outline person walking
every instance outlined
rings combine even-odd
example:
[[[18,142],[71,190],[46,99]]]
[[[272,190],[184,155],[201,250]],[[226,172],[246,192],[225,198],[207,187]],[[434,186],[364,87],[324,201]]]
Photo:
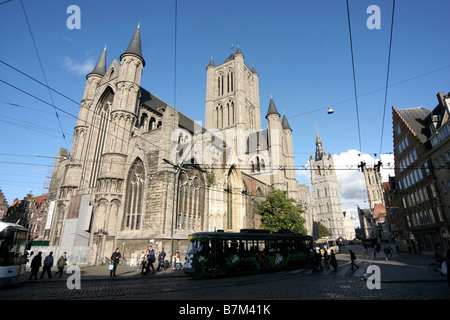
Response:
[[[142,251],[140,260],[140,264],[138,270],[140,270],[140,273],[143,274],[146,262],[146,256],[145,251]]]
[[[29,278],[31,281],[34,276],[34,280],[37,280],[37,275],[41,266],[42,266],[42,253],[40,250],[39,253],[33,258],[30,266],[31,268],[31,274]]]
[[[111,263],[113,263],[113,270],[110,271],[110,277],[116,276],[116,270],[120,260],[121,256],[120,252],[120,248],[118,246],[113,254],[112,253],[111,259]]]
[[[351,270],[355,270],[354,269],[355,266],[358,270],[359,268],[359,266],[355,264],[355,260],[357,259],[356,256],[352,250],[349,250],[351,261]]]
[[[58,258],[57,265],[58,270],[55,274],[55,277],[59,274],[60,279],[61,278],[63,274],[63,270],[67,262],[66,252],[63,252],[63,253],[59,259]]]
[[[337,266],[338,266],[336,258],[334,251],[335,250],[331,250],[330,260],[330,264],[333,268],[334,269],[333,272],[336,272],[337,270]]]
[[[389,251],[388,247],[385,247],[383,251],[384,251],[385,255],[386,262],[387,261],[389,261]]]
[[[51,267],[52,267],[54,262],[53,257],[53,253],[52,251],[45,257],[44,262],[43,269],[41,274],[40,279],[43,279],[44,274],[47,273],[48,277],[48,279],[50,279],[52,278],[51,271]]]
[[[325,249],[324,252],[323,261],[324,259],[324,265],[326,269],[330,269],[329,260],[328,262],[329,258],[329,257],[327,249]]]
[[[176,269],[182,269],[181,260],[181,255],[178,249],[176,249],[176,256],[175,254],[176,260]]]
[[[165,261],[166,253],[164,252],[164,248],[162,248],[158,256],[158,266],[156,270],[159,271],[162,269],[165,270],[164,261]]]
[[[145,270],[146,271],[142,274],[146,275],[146,273],[150,271],[150,267],[152,269],[152,273],[150,274],[155,274],[155,272],[156,272],[153,264],[155,261],[155,253],[151,245],[149,248],[147,251],[147,262]]]

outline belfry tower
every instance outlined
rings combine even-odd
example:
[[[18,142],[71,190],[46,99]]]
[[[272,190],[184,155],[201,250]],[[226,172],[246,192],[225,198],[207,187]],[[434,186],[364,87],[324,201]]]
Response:
[[[319,222],[330,230],[333,239],[336,239],[341,236],[345,235],[344,230],[342,206],[341,201],[337,177],[335,171],[334,161],[330,152],[327,156],[317,129],[316,127],[316,145],[315,158],[311,153],[310,162],[312,193],[315,206],[313,212],[313,219],[315,223]]]

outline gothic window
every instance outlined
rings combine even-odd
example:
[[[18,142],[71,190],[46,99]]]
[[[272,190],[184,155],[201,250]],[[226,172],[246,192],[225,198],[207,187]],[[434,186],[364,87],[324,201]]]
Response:
[[[93,118],[93,122],[94,133],[93,140],[95,147],[92,161],[93,160],[91,172],[90,183],[90,187],[96,187],[97,179],[99,174],[101,162],[101,157],[103,153],[104,148],[108,129],[110,120],[111,107],[114,97],[112,90],[108,87],[103,95],[99,101]]]
[[[220,103],[219,103],[216,109],[217,111],[217,128],[223,128],[224,124],[223,115],[223,105]]]
[[[139,230],[141,227],[141,217],[143,213],[143,200],[145,184],[145,171],[143,163],[140,159],[136,159],[131,167],[128,175],[126,191],[126,199],[124,229],[127,230]]]
[[[219,74],[218,79],[218,96],[223,96],[224,94],[224,76],[223,74]]]
[[[147,122],[147,117],[148,117],[146,113],[143,113],[141,116],[140,122],[139,123],[141,128],[145,128],[145,126]]]
[[[201,195],[200,182],[198,177],[196,177],[189,179],[185,173],[181,173],[179,178],[178,197],[178,204],[177,202],[178,212],[175,224],[176,228],[180,230],[191,231],[199,231],[201,228],[201,203],[200,199]]]
[[[230,125],[234,125],[235,123],[235,116],[234,103],[233,101],[229,101],[227,104],[228,116],[228,124]]]
[[[150,118],[148,130],[150,131],[155,129],[156,125],[155,126],[156,121],[155,118],[151,117],[153,118]]]

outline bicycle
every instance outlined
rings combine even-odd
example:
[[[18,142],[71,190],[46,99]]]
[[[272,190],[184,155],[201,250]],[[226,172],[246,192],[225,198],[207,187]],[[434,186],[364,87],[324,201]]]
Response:
[[[428,265],[427,269],[430,274],[435,277],[442,275],[443,275],[441,267],[441,264],[438,262],[433,262]]]

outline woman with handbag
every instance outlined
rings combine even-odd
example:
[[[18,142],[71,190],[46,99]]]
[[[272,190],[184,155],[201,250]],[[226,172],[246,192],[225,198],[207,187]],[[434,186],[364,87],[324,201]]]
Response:
[[[115,276],[116,276],[116,272],[117,266],[119,263],[121,256],[120,251],[119,253],[120,249],[119,246],[112,255],[111,258],[110,273],[110,277]]]

